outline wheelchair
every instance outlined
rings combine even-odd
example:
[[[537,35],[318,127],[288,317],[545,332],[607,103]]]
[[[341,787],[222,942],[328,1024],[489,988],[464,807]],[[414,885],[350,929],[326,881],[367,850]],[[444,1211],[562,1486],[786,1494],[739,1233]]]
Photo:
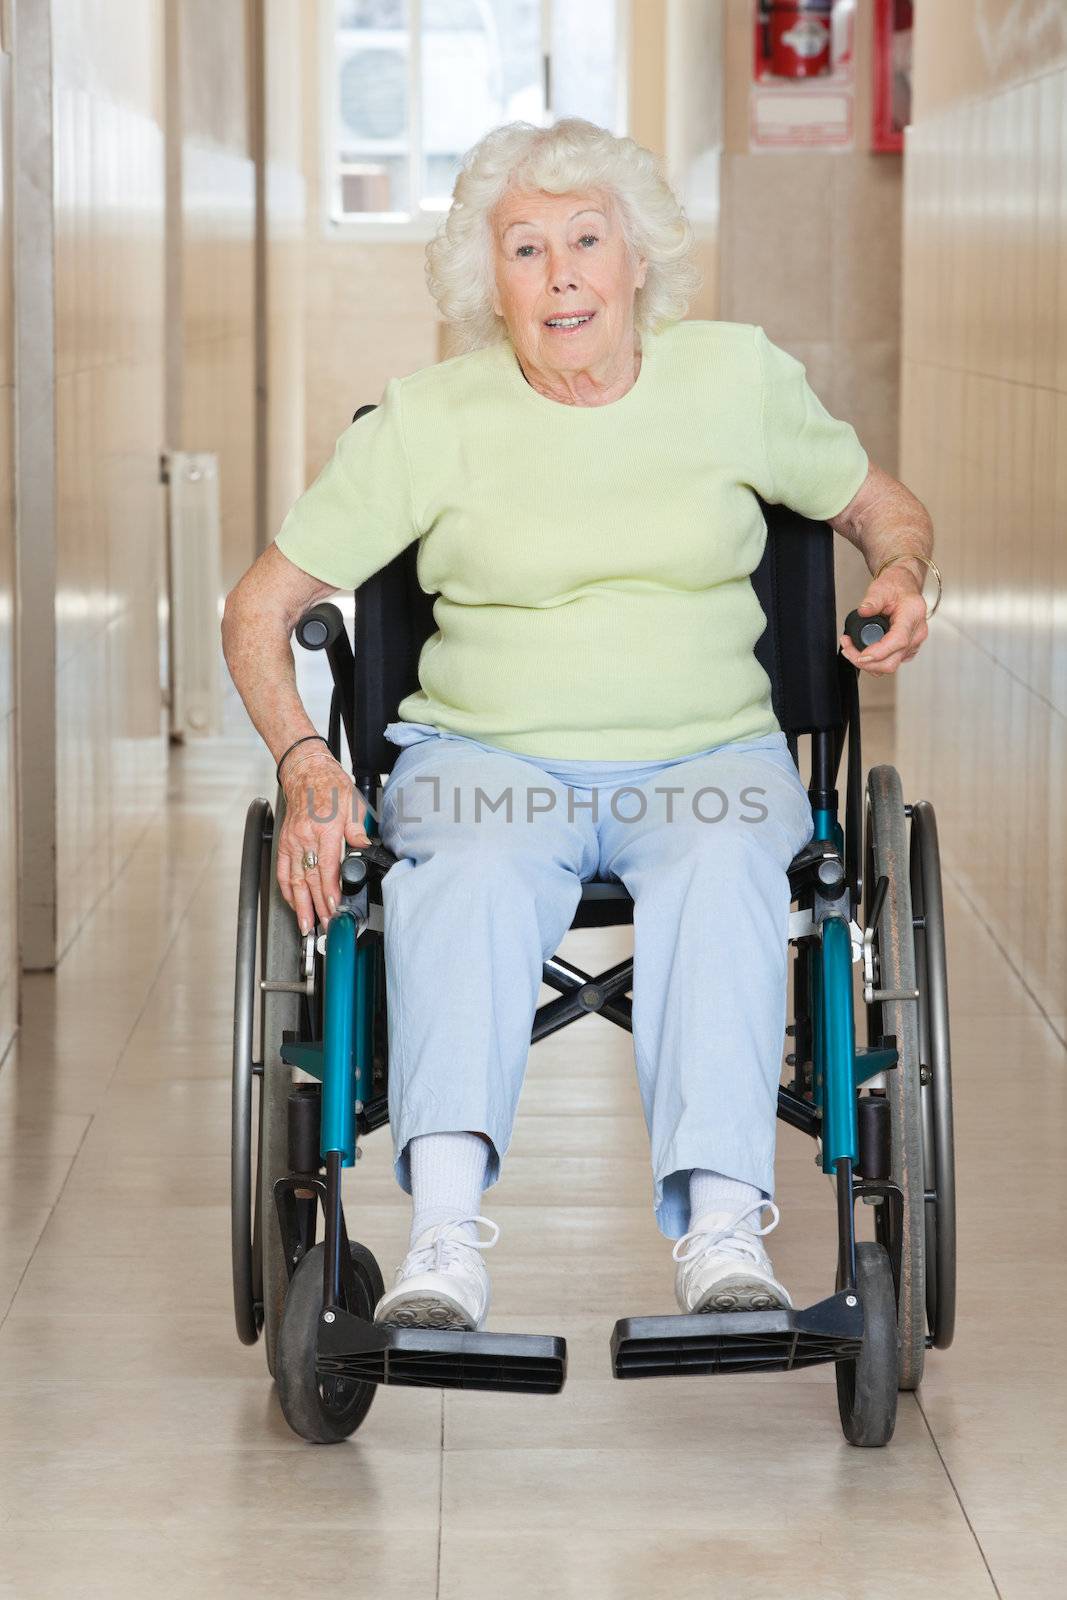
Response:
[[[774,709],[796,762],[799,736],[809,735],[813,838],[789,866],[794,1003],[777,1116],[816,1143],[816,1162],[836,1187],[836,1290],[807,1309],[622,1318],[610,1338],[612,1372],[620,1379],[792,1369],[833,1361],[843,1435],[856,1447],[883,1446],[893,1434],[898,1392],[919,1386],[927,1349],[952,1343],[955,1300],[955,1207],[950,1048],[943,906],[936,819],[929,801],[905,805],[896,768],[877,765],[863,779],[857,670],[837,650],[832,529],[781,506],[762,505],[768,528],[765,552],[752,580],[768,623],[755,651],[770,679]],[[340,908],[327,927],[302,938],[275,879],[276,836],[284,802],[280,791],[274,805],[256,798],[246,816],[239,892],[232,1092],[232,1259],[236,1326],[246,1345],[261,1338],[287,1423],[308,1442],[336,1443],[356,1431],[382,1385],[557,1394],[566,1380],[566,1342],[557,1336],[392,1328],[372,1322],[384,1280],[373,1254],[347,1234],[341,1172],[359,1161],[360,1141],[388,1122],[388,1033],[381,880],[396,859],[375,836],[376,816],[366,813],[369,848],[348,853],[342,865]],[[417,688],[420,649],[435,630],[432,599],[417,584],[414,544],[360,587],[355,602],[355,653],[336,605],[317,605],[297,625],[299,643],[327,653],[333,681],[328,743],[339,760],[347,744],[355,784],[371,805],[398,752],[383,736],[405,695]],[[556,995],[535,1011],[532,1044],[592,1011],[631,1031],[632,958],[593,976],[557,956],[543,964],[543,981]],[[620,882],[584,882],[574,929],[633,923],[633,902]],[[859,648],[882,635],[887,621],[850,614],[846,627]],[[872,1206],[874,1239],[857,1239],[856,1200]],[[844,810],[839,822],[836,782],[846,749]],[[863,1005],[866,1043],[857,1043],[857,1008]]]

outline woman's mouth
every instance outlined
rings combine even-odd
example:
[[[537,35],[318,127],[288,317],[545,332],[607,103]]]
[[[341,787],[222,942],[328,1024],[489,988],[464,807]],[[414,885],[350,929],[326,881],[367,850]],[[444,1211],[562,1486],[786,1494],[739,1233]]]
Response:
[[[552,319],[545,322],[544,326],[550,331],[559,334],[573,334],[579,332],[581,328],[587,326],[592,320],[596,313],[589,311],[574,313],[565,318]]]

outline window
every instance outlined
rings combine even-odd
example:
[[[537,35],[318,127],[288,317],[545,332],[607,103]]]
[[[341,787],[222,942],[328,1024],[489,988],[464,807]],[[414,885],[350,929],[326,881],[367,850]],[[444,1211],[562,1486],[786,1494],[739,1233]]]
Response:
[[[323,0],[325,82],[331,91],[323,96],[326,196],[330,223],[368,231],[432,233],[448,204],[464,153],[491,128],[515,119],[546,126],[566,115],[580,115],[620,133],[625,131],[625,87],[620,19],[626,0],[583,0],[579,7],[565,0]]]

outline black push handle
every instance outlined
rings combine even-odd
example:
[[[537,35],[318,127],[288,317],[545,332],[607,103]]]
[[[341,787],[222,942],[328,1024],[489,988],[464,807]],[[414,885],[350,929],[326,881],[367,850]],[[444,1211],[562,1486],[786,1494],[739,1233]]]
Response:
[[[314,606],[300,620],[295,630],[297,639],[302,647],[310,651],[329,649],[345,631],[344,622],[341,612],[335,604],[327,601]]]
[[[844,631],[858,651],[862,651],[869,645],[879,642],[890,631],[891,619],[882,613],[863,617],[858,610],[853,610],[846,617]]]
[[[344,728],[349,751],[354,750],[355,714],[355,665],[352,647],[341,612],[333,602],[324,601],[311,608],[299,621],[294,631],[298,641],[307,651],[326,651],[334,686],[334,698],[331,706],[330,747],[335,757],[340,755],[338,716]]]

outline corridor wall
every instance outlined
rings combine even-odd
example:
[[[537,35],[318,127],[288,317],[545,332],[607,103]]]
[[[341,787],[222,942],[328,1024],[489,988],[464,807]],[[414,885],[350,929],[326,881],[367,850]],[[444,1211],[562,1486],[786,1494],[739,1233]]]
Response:
[[[56,620],[56,956],[60,957],[85,915],[125,864],[162,800],[167,763],[163,701],[166,677],[165,495],[159,456],[168,447],[212,451],[219,455],[224,584],[231,584],[257,553],[257,526],[295,496],[302,473],[303,180],[300,170],[300,0],[256,0],[224,7],[195,0],[55,0],[52,7],[56,300],[55,304],[57,543]],[[261,50],[265,64],[263,165],[264,275],[257,278],[253,54]],[[257,295],[264,306],[257,334]]]
[[[164,109],[163,0],[66,0],[53,8],[55,231],[56,605],[57,954],[61,954],[91,905],[121,869],[160,798],[165,767],[160,670],[160,604],[163,584],[164,504],[158,461],[164,440]]]
[[[12,1038],[17,1018],[17,880],[15,746],[14,604],[14,388],[12,266],[11,73],[9,42],[2,34],[4,23],[0,18],[0,1059]]]
[[[1067,10],[1031,0],[942,0],[916,9],[913,123],[906,138],[901,439],[901,475],[930,508],[947,589],[928,644],[898,680],[898,748],[917,790],[935,799],[949,853],[949,870],[1062,1036],[1067,1039],[1067,510]]]
[[[215,0],[181,0],[176,6],[177,34],[167,58],[168,92],[176,97],[178,111],[172,126],[179,142],[180,212],[173,231],[174,248],[180,252],[180,294],[171,306],[180,326],[179,359],[170,376],[180,383],[179,435],[169,441],[176,448],[218,452],[223,584],[228,589],[253,558],[255,517],[254,409],[251,402],[255,381],[255,169],[250,108],[251,6],[217,4]]]

